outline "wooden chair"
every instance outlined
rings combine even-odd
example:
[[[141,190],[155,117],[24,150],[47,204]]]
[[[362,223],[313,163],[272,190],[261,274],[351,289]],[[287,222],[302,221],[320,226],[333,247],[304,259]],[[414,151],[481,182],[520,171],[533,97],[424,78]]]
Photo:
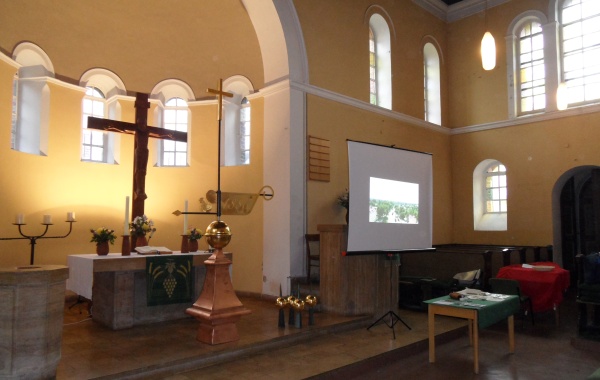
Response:
[[[526,295],[521,294],[519,283],[517,280],[501,278],[490,278],[489,283],[491,288],[491,292],[497,294],[516,295],[519,297],[521,308],[526,316],[528,312],[531,314],[531,320],[533,326],[534,324],[534,317],[532,301],[530,297]]]
[[[305,237],[306,242],[307,276],[307,283],[310,283],[311,271],[311,267],[320,267],[320,234],[306,234]]]

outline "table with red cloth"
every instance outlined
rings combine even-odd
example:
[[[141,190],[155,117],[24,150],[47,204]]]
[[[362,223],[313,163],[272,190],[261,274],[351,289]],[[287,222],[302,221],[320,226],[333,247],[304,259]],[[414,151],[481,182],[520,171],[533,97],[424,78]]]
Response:
[[[562,302],[564,293],[569,286],[570,282],[570,275],[569,271],[563,269],[555,263],[551,262],[535,262],[527,265],[536,266],[550,266],[555,267],[549,271],[540,271],[533,268],[525,267],[521,264],[510,265],[500,268],[497,277],[517,280],[520,285],[521,293],[530,297],[533,305],[533,312],[542,312],[555,309]]]

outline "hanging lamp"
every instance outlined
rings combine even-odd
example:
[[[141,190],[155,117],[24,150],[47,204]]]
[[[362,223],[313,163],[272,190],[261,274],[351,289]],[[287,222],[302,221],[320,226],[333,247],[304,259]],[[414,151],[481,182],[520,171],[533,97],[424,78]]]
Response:
[[[484,70],[494,70],[496,63],[496,51],[495,40],[491,33],[487,29],[487,0],[486,1],[486,7],[484,11],[485,23],[486,32],[485,32],[481,42],[481,51],[482,65]]]

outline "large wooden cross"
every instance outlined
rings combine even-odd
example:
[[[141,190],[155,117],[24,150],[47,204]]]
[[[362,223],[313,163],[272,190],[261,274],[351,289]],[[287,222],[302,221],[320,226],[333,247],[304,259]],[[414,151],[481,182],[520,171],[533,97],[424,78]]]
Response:
[[[132,219],[136,217],[144,214],[144,202],[147,197],[145,190],[145,180],[149,153],[148,148],[148,141],[149,137],[161,139],[171,140],[179,142],[187,142],[187,133],[183,132],[154,127],[147,125],[147,115],[150,104],[148,100],[148,94],[141,93],[137,93],[135,104],[135,123],[132,123],[92,117],[88,117],[88,128],[106,131],[131,134],[135,134],[132,203]]]

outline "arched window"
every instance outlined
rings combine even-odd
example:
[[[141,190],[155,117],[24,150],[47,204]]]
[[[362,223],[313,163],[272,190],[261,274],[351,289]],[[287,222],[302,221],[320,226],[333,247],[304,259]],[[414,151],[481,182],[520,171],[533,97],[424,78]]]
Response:
[[[107,162],[107,151],[106,147],[108,142],[108,132],[87,129],[88,117],[91,116],[101,118],[105,118],[105,95],[97,88],[88,86],[83,100],[82,113],[82,123],[83,127],[82,140],[82,151],[81,158],[83,161],[102,162]]]
[[[221,160],[222,166],[229,166],[246,165],[250,164],[251,156],[251,103],[248,97],[253,91],[252,83],[245,77],[241,76],[234,76],[227,79],[223,82],[223,88],[227,91],[233,94],[233,98],[224,98],[223,111],[223,118]]]
[[[109,70],[96,68],[86,71],[79,80],[80,86],[85,87],[86,91],[82,103],[82,146],[81,161],[115,164],[119,162],[119,153],[118,144],[121,138],[119,133],[112,133],[87,129],[88,117],[90,116],[115,120],[121,120],[121,108],[116,96],[126,94],[126,90],[124,85],[120,78]]]
[[[239,133],[240,155],[240,163],[246,165],[250,163],[250,144],[251,116],[251,112],[250,103],[246,97],[244,97],[241,102],[240,113],[240,126]]]
[[[600,99],[600,0],[564,0],[559,9],[560,21],[562,28],[562,78],[567,88],[567,100],[569,105],[577,105],[589,103]]]
[[[49,112],[50,102],[50,89],[45,78],[54,78],[54,69],[52,63],[43,50],[36,45],[28,42],[24,42],[16,46],[12,59],[21,65],[13,83],[13,115],[14,121],[12,129],[12,144],[14,150],[44,156],[48,154]]]
[[[375,37],[372,28],[369,28],[369,51],[370,73],[370,103],[376,105],[377,105],[377,67],[376,48]]]
[[[164,128],[183,132],[187,132],[187,142],[177,142],[169,140],[156,140],[158,154],[156,158],[156,166],[187,166],[189,161],[191,133],[190,127],[191,123],[191,114],[189,108],[189,102],[195,99],[193,92],[190,86],[184,82],[176,79],[169,79],[161,82],[155,86],[151,93],[151,98],[159,100],[159,106],[154,109],[155,124]]]
[[[17,123],[18,117],[17,119],[18,111],[18,89],[19,79],[18,72],[16,72],[13,78],[12,106],[11,127],[11,149],[16,149],[17,140]]]
[[[436,48],[433,44],[428,42],[424,46],[423,50],[424,66],[424,114],[425,120],[435,124],[441,125],[441,83],[440,60],[438,52]]]
[[[375,13],[369,18],[369,35],[370,83],[370,99],[371,103],[391,110],[392,100],[392,89],[391,85],[392,81],[391,68],[391,46],[390,29],[387,22],[382,15]]]
[[[518,34],[519,36],[516,46],[519,74],[517,78],[519,114],[525,114],[542,111],[546,108],[546,74],[544,56],[544,40],[541,23],[534,21],[528,21],[523,25]]]
[[[507,202],[508,198],[507,173],[506,167],[499,161],[489,159],[481,162],[475,169],[473,173],[473,206],[474,230],[502,231],[507,230]]]
[[[184,132],[188,131],[189,110],[187,102],[180,98],[171,98],[165,103],[164,112],[163,127],[166,129]],[[187,142],[179,142],[168,140],[162,140],[161,162],[161,166],[187,166]]]

